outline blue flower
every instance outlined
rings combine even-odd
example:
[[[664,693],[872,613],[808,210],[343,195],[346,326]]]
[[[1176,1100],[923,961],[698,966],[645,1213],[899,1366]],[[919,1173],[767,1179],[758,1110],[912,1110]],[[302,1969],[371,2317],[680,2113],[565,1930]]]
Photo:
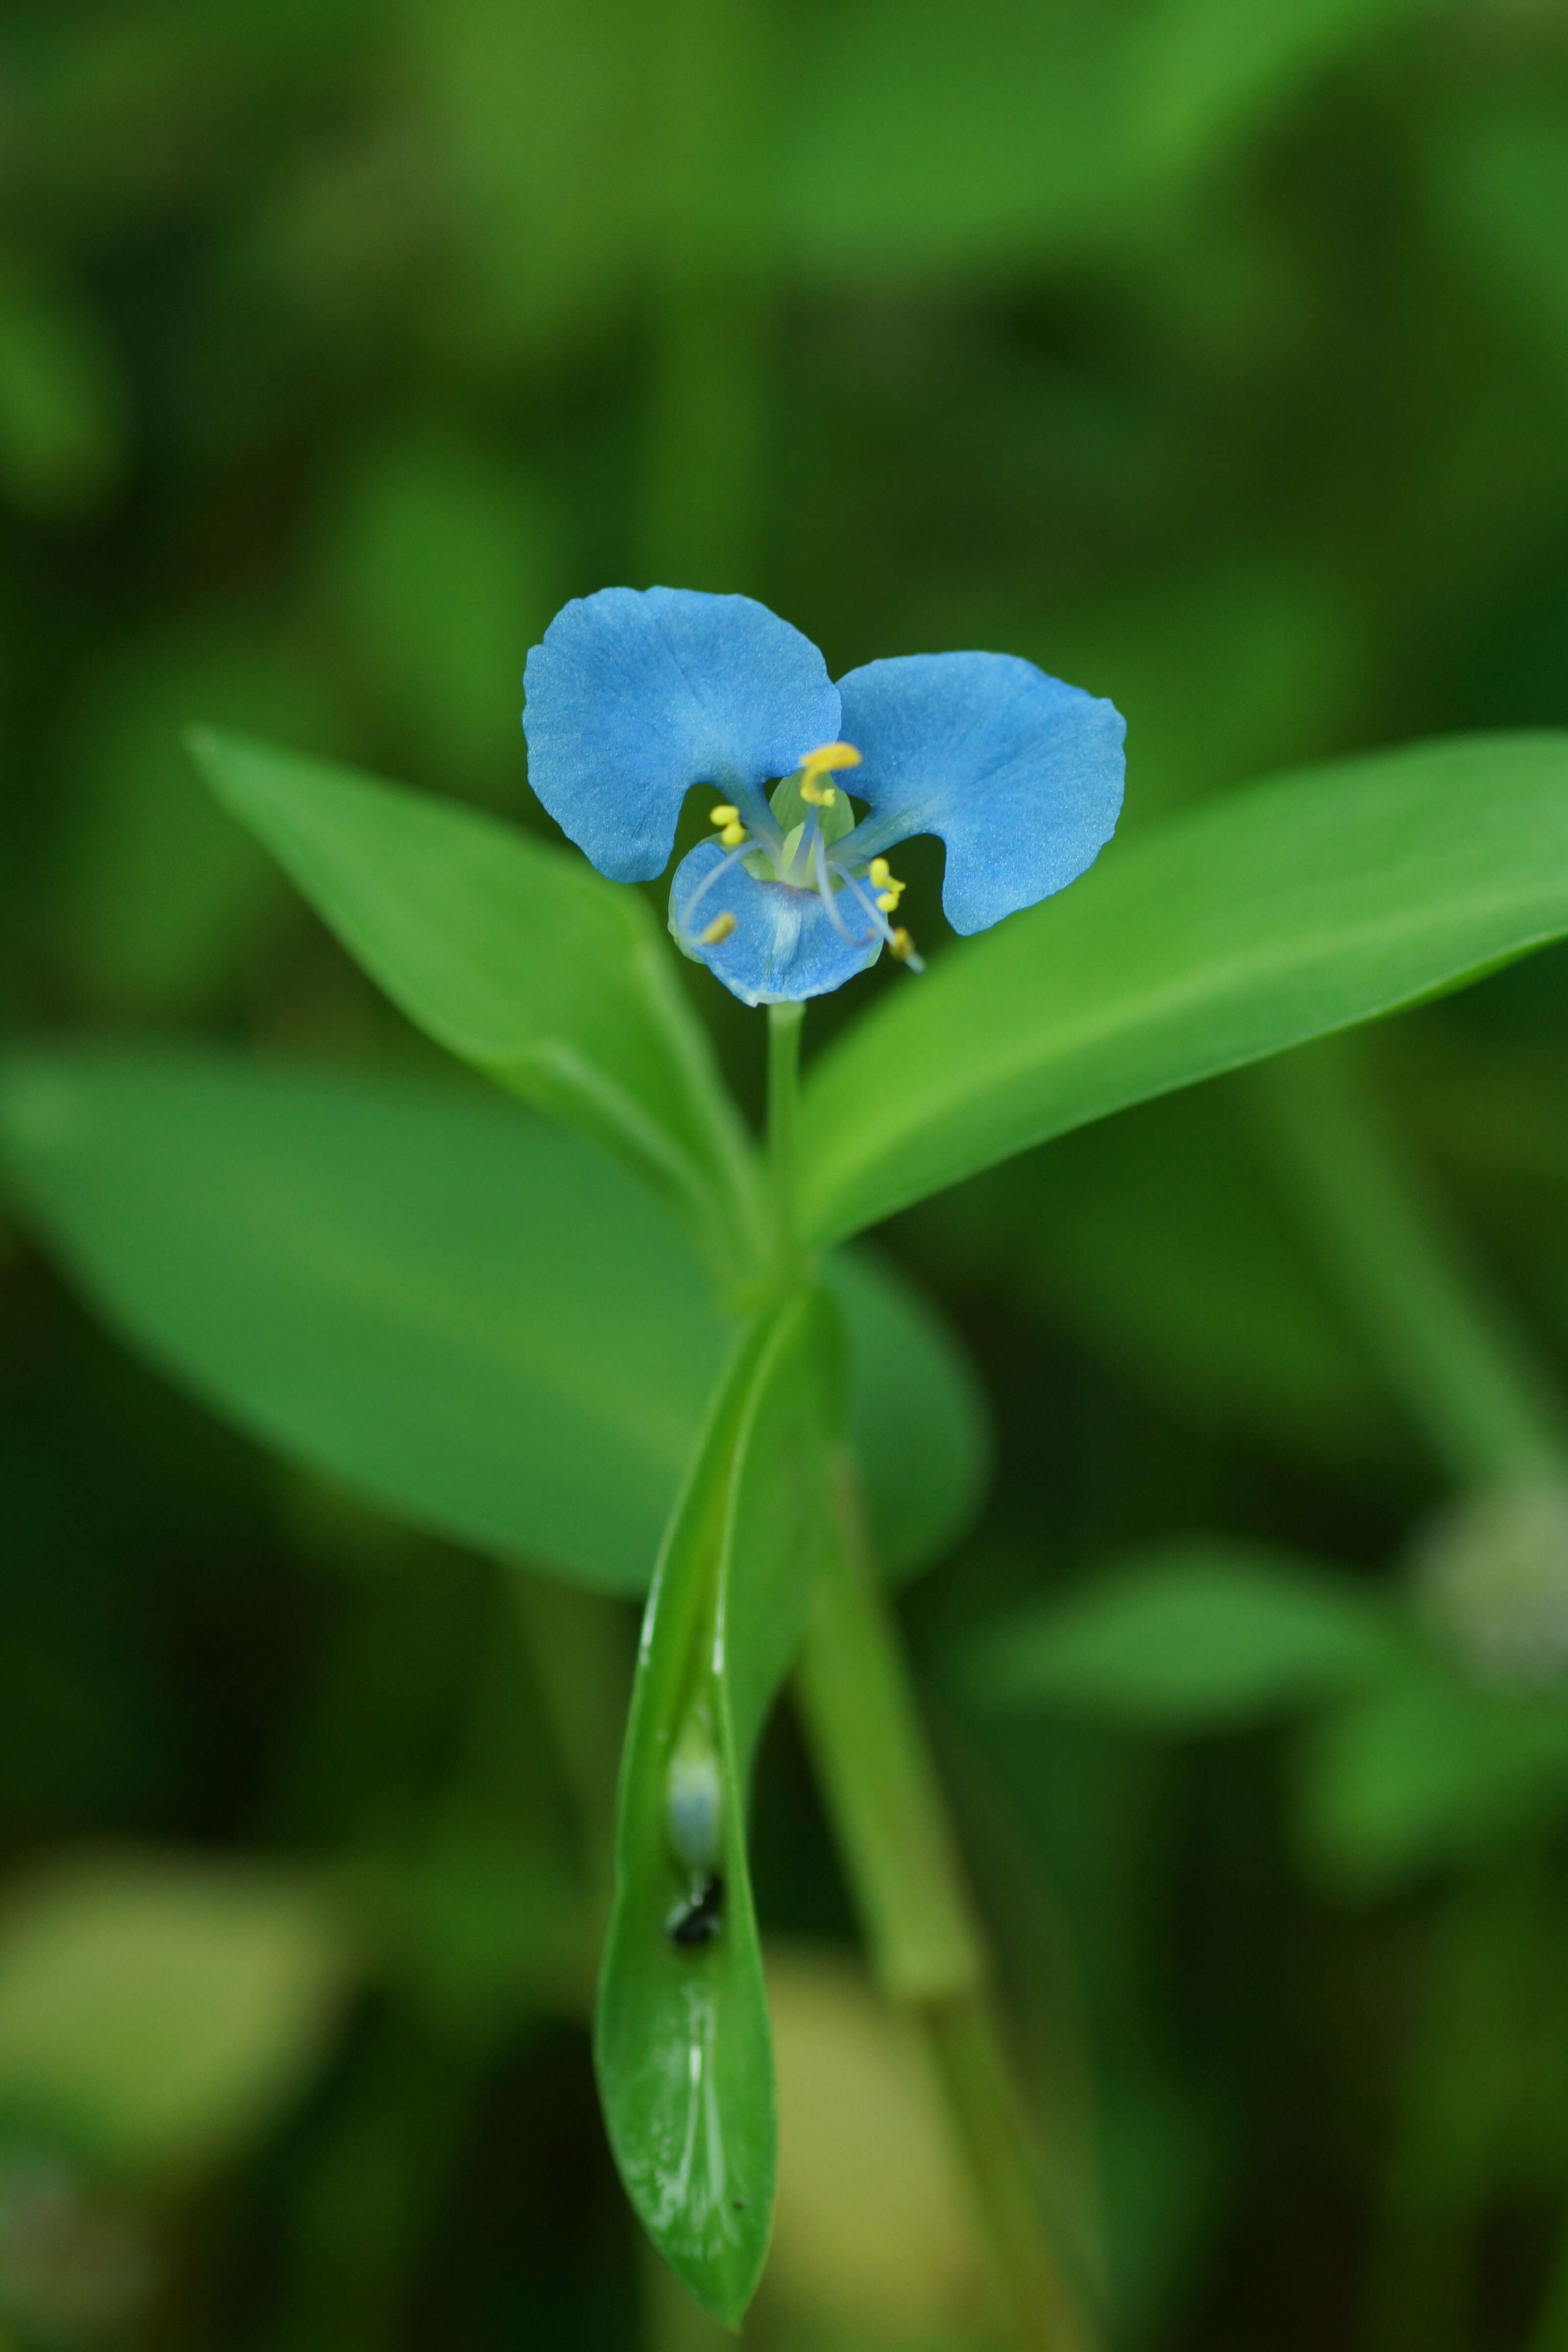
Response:
[[[682,860],[671,886],[670,927],[679,943],[748,1004],[800,1000],[835,989],[889,950],[918,971],[920,961],[897,915],[904,886],[892,876],[886,854],[914,834],[936,834],[946,846],[942,907],[956,931],[973,934],[1060,889],[1085,870],[1114,830],[1122,797],[1124,723],[1111,704],[1054,679],[1019,657],[975,651],[874,661],[832,684],[821,655],[803,635],[751,598],[656,587],[644,592],[615,587],[566,604],[529,656],[524,678],[531,782],[545,807],[601,872],[621,882],[651,879],[667,866],[687,792],[700,782],[719,795],[709,814],[718,832]],[[849,793],[868,812],[856,821]]]

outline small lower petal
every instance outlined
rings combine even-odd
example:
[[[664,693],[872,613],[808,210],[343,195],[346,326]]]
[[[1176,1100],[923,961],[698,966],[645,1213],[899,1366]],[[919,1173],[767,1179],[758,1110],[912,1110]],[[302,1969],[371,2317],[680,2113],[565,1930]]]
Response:
[[[754,877],[741,860],[702,891],[700,904],[693,905],[699,890],[725,861],[716,844],[707,840],[693,849],[676,870],[671,891],[669,928],[685,953],[706,965],[732,993],[748,1004],[800,1001],[833,991],[875,961],[882,944],[855,908],[840,899],[841,918],[851,936],[843,938],[818,893]],[[732,918],[732,927],[721,931],[721,918]],[[691,929],[685,922],[686,908],[692,908]]]

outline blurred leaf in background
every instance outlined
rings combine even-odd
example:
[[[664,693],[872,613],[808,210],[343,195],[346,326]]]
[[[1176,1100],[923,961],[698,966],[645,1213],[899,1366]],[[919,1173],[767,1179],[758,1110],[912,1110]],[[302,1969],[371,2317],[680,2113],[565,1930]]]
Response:
[[[320,2063],[355,1968],[352,1933],[324,1891],[279,1873],[198,1859],[105,1855],[66,1862],[10,1891],[0,1931],[0,2112],[10,2133],[31,2131],[97,2168],[133,2176],[207,2164],[271,2121]]]
[[[234,723],[274,727],[303,745],[330,745],[337,730],[331,700],[307,660],[283,647],[268,651],[276,619],[259,614],[174,630],[97,667],[72,720],[67,767],[70,793],[45,902],[44,939],[89,1010],[148,1016],[208,1013],[231,1006],[280,897],[265,864],[216,810],[192,774],[182,740],[193,708]]]
[[[388,765],[431,781],[450,779],[487,797],[517,802],[523,769],[519,724],[520,665],[554,609],[553,577],[560,564],[540,496],[525,470],[503,446],[489,451],[458,436],[414,433],[354,454],[320,522],[316,602],[334,641],[340,686],[361,688],[368,737],[385,740]],[[268,723],[246,730],[304,749],[310,742],[298,730]],[[232,714],[215,705],[209,714],[216,723],[229,723]]]

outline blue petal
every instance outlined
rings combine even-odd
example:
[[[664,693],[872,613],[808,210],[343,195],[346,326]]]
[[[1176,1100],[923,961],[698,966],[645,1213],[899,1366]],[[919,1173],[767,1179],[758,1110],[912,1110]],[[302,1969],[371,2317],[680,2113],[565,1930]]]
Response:
[[[655,587],[644,592],[615,587],[564,605],[528,657],[524,679],[531,783],[545,807],[601,872],[620,882],[650,879],[668,862],[684,795],[696,782],[710,782],[728,798],[754,800],[765,780],[791,774],[807,752],[838,735],[838,698],[820,654],[804,635],[752,598]]]
[[[868,854],[920,832],[938,835],[946,845],[943,909],[956,931],[973,934],[1064,887],[1086,869],[1114,830],[1122,800],[1124,721],[1110,703],[1058,681],[1016,656],[968,652],[883,659],[855,670],[839,682],[842,734],[862,752],[862,765],[845,779],[855,796],[868,802],[873,814],[857,829],[856,848]]]
[[[678,866],[671,888],[670,929],[686,953],[705,963],[731,992],[748,1004],[799,1001],[834,990],[875,961],[882,942],[848,894],[841,892],[837,904],[851,938],[842,938],[817,893],[754,877],[739,860],[706,888],[691,917],[690,929],[698,934],[724,912],[734,916],[736,929],[711,947],[688,936],[683,919],[700,887],[726,864],[724,852],[710,839],[696,846]]]

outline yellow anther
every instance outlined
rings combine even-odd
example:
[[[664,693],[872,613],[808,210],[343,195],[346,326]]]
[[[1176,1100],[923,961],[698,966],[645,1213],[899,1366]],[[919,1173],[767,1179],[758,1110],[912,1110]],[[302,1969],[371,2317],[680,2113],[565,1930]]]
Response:
[[[896,908],[907,886],[892,875],[886,857],[879,856],[871,860],[868,871],[869,879],[879,894],[875,900],[879,909],[886,915]]]
[[[900,927],[894,929],[889,943],[890,951],[897,959],[908,961],[914,955],[914,949],[911,936],[906,929]]]
[[[709,814],[710,822],[716,826],[726,827],[735,823],[739,816],[739,810],[734,804],[721,803],[711,808]]]
[[[719,836],[721,844],[726,849],[737,848],[746,838],[745,827],[737,820],[725,824]]]
[[[837,796],[832,784],[824,785],[820,780],[839,769],[853,767],[861,763],[861,755],[856,748],[845,742],[836,741],[819,747],[805,757],[800,769],[800,790],[803,800],[812,806],[832,806]]]
[[[710,947],[721,943],[733,933],[738,927],[737,919],[732,913],[726,911],[715,918],[700,934],[700,944]]]

